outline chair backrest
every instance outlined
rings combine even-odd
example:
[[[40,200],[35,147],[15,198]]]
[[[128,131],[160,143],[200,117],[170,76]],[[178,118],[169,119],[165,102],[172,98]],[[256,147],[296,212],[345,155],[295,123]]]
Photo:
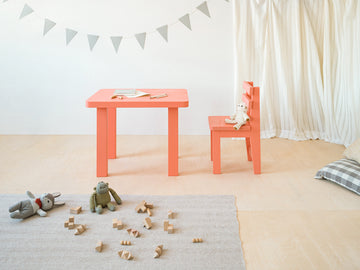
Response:
[[[244,81],[243,86],[245,93],[242,94],[242,101],[247,105],[248,109],[248,115],[250,118],[250,125],[253,130],[253,131],[257,131],[260,132],[260,89],[259,87],[255,87],[253,86],[253,82],[250,82]]]

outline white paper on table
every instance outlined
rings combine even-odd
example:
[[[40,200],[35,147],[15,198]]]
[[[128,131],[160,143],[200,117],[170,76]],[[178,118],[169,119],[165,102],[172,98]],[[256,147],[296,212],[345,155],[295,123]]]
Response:
[[[150,95],[150,94],[139,90],[133,89],[116,89],[113,95],[119,95],[124,96],[130,98],[134,98],[144,96]]]

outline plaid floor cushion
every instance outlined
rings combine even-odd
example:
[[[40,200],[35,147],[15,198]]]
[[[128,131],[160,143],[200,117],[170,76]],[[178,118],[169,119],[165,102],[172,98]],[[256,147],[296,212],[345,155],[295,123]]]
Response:
[[[342,160],[335,161],[325,166],[317,172],[315,178],[318,179],[323,179],[331,181],[340,185],[360,195],[360,165],[357,161],[349,159],[340,159]]]

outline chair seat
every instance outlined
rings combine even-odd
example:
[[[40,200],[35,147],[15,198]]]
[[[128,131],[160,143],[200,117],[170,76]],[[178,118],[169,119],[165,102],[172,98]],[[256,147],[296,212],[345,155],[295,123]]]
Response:
[[[236,124],[229,124],[225,122],[225,119],[229,119],[231,117],[227,116],[209,116],[208,119],[209,123],[209,127],[211,131],[216,130],[227,131],[231,131],[235,132],[237,131],[240,133],[246,131],[250,131],[250,123],[248,122],[241,126],[239,130],[235,130],[233,126]]]

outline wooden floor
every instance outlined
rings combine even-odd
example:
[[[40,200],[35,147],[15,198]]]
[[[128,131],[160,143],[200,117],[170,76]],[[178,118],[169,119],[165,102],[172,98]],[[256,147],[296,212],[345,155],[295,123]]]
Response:
[[[95,178],[95,163],[96,137],[90,136],[0,136],[0,193],[23,193],[27,190],[37,193],[60,191],[64,194],[91,194],[94,187],[99,180],[107,181],[119,194],[142,194],[165,195],[200,194],[232,194],[236,196],[240,235],[242,240],[247,269],[360,269],[360,196],[331,183],[313,178],[317,170],[329,162],[341,158],[345,147],[320,141],[297,142],[283,139],[270,139],[262,140],[262,175],[252,174],[252,163],[247,161],[244,141],[227,139],[222,139],[222,175],[213,175],[210,159],[210,147],[209,136],[181,136],[179,147],[179,177],[167,177],[167,136],[118,136],[117,159],[109,161],[109,178]]]

